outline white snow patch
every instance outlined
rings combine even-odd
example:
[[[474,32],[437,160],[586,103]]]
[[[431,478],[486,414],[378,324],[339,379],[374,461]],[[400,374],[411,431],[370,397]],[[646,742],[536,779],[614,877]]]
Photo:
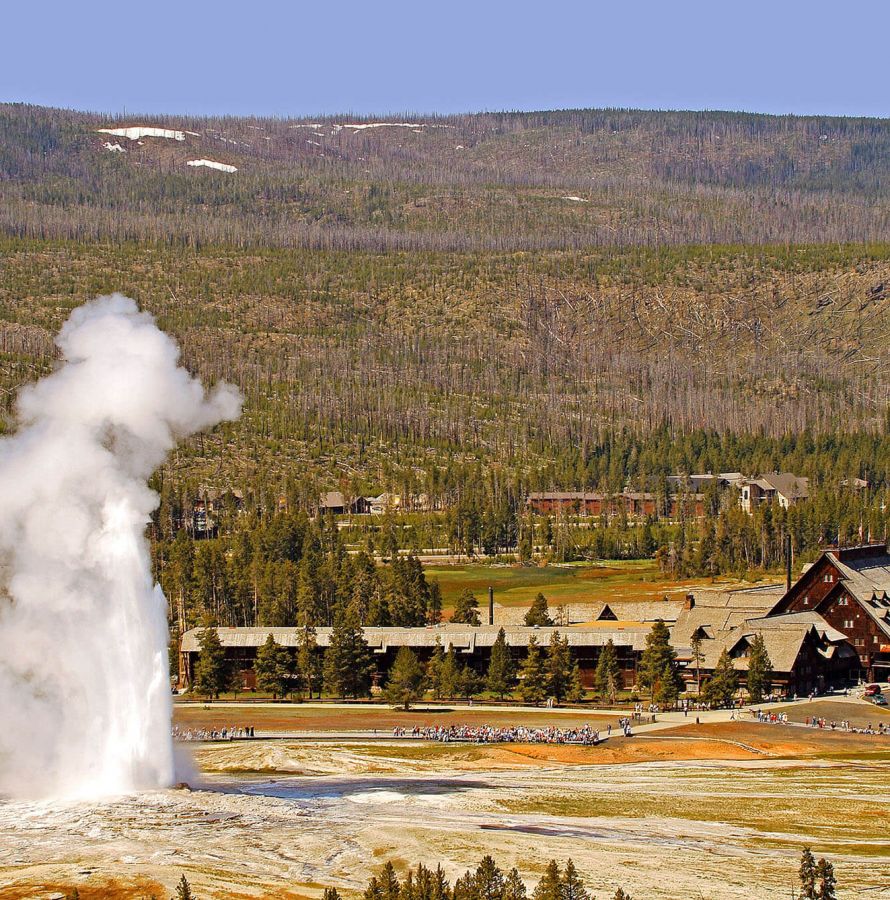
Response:
[[[113,152],[122,153],[128,152],[117,142],[113,144],[107,140],[102,146],[109,151]]]
[[[333,127],[338,130],[345,128],[350,128],[356,131],[368,129],[381,128],[407,128],[417,131],[428,126],[422,123],[395,123],[381,122],[379,123],[364,123],[336,125]]]
[[[237,167],[208,159],[187,160],[187,165],[193,167],[206,167],[229,173],[233,173],[238,171]]]
[[[306,143],[315,146],[322,147],[321,143],[317,142],[318,141],[307,140]]]
[[[155,137],[171,139],[178,141],[184,141],[186,135],[201,136],[196,133],[187,131],[174,130],[156,127],[138,126],[132,126],[123,128],[109,129],[98,129],[98,133],[109,134],[115,136],[127,138],[131,140],[138,140],[144,137]]]
[[[578,196],[570,195],[562,197],[563,200],[575,202],[581,202],[586,203],[590,200]]]
[[[464,145],[459,145],[456,145],[454,149],[457,150],[461,150],[465,149]]]

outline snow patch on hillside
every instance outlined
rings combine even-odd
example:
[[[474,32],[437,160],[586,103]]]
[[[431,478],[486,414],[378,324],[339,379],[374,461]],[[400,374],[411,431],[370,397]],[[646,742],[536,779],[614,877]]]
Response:
[[[424,128],[449,128],[453,126],[438,123],[398,122],[372,122],[370,123],[299,123],[290,125],[289,128],[309,128],[317,131],[325,127],[330,127],[335,134],[346,129],[351,129],[353,133],[364,130],[383,128],[401,128],[408,129],[420,134]]]
[[[233,173],[238,171],[237,167],[227,164],[207,159],[188,160],[186,165],[193,167],[206,167],[229,173]]]
[[[110,141],[105,141],[102,146],[107,150],[113,152],[120,153],[124,153],[128,152],[120,145],[120,143],[115,142],[113,145]]]
[[[194,132],[176,130],[147,126],[131,126],[120,128],[98,129],[99,133],[107,134],[132,140],[138,140],[144,137],[155,137],[171,139],[184,142],[186,135],[201,136]]]
[[[589,201],[588,199],[572,195],[562,197],[562,199],[567,201],[588,203]]]

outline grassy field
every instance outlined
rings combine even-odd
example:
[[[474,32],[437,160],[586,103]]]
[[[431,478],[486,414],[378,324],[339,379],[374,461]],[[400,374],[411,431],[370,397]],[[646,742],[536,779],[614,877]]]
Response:
[[[445,607],[451,607],[463,590],[470,589],[483,605],[486,601],[488,586],[494,587],[496,603],[506,606],[529,606],[538,592],[542,592],[550,605],[606,602],[610,600],[658,600],[665,596],[679,597],[695,587],[731,586],[734,582],[724,578],[712,583],[711,579],[665,580],[654,560],[644,559],[586,564],[549,565],[545,567],[510,565],[486,565],[474,564],[425,567],[426,577],[439,581]]]

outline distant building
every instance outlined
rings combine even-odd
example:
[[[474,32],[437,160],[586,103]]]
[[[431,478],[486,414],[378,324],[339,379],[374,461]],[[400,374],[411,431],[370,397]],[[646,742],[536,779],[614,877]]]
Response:
[[[401,507],[401,497],[399,495],[386,492],[375,497],[369,497],[365,498],[368,506],[368,512],[373,515],[382,515],[388,512],[393,512],[398,511]]]
[[[192,500],[191,509],[191,514],[184,522],[187,531],[196,539],[216,537],[218,533],[218,526],[217,521],[220,514],[227,510],[236,513],[242,512],[244,508],[244,497],[240,491],[229,489],[222,491],[201,486],[198,492],[198,496]]]
[[[738,486],[743,479],[742,472],[725,472],[716,474],[711,473],[688,475],[677,474],[667,476],[666,480],[669,490],[673,492],[690,491],[700,494],[715,484],[720,489]]]
[[[743,480],[739,483],[740,493],[739,503],[746,512],[751,513],[759,504],[775,502],[787,509],[797,501],[807,499],[809,495],[808,479],[789,473],[773,473]]]
[[[343,493],[339,491],[329,491],[321,495],[318,506],[318,512],[323,515],[329,513],[335,515],[343,514],[346,510],[346,502]]]

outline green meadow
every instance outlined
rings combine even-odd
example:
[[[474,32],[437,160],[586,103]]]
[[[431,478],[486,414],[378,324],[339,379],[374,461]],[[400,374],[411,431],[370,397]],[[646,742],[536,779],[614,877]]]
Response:
[[[656,600],[666,596],[678,596],[697,586],[712,586],[716,584],[707,579],[676,581],[665,580],[653,559],[539,566],[474,564],[460,565],[433,565],[425,567],[426,578],[439,581],[445,607],[451,607],[463,590],[470,589],[483,605],[487,600],[488,587],[493,587],[496,602],[504,606],[529,606],[539,591],[543,593],[551,605],[605,602],[611,600]],[[730,584],[729,580],[721,580],[720,584]]]

